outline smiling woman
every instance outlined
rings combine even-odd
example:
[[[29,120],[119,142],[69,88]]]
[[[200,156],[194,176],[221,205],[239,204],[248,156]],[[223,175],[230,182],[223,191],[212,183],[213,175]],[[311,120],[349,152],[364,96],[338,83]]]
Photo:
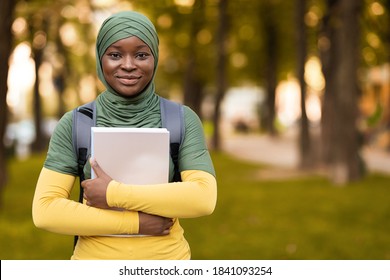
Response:
[[[127,184],[115,181],[102,170],[96,161],[92,161],[93,172],[98,175],[93,179],[90,178],[91,164],[87,163],[83,170],[79,165],[73,144],[73,116],[72,111],[67,112],[59,122],[52,136],[47,157],[37,183],[33,204],[33,219],[36,226],[56,233],[79,236],[71,259],[189,259],[191,254],[188,242],[184,237],[184,231],[179,222],[179,218],[193,218],[211,214],[215,208],[217,193],[217,186],[213,164],[206,144],[203,127],[198,116],[188,107],[182,105],[183,112],[184,136],[178,152],[178,165],[182,181],[173,183],[174,167],[172,158],[169,159],[169,183],[145,185]],[[131,11],[114,14],[104,21],[98,34],[96,46],[96,61],[98,77],[106,88],[96,99],[96,126],[103,127],[162,128],[160,98],[155,91],[154,77],[157,67],[159,54],[158,49],[159,40],[154,25],[144,15]],[[84,191],[84,200],[82,204],[69,199],[77,176],[85,177],[81,184]],[[142,166],[147,172],[151,172],[148,166]],[[130,160],[134,159],[131,155],[127,155]],[[118,211],[119,207],[126,211]],[[135,234],[139,237],[129,237]]]

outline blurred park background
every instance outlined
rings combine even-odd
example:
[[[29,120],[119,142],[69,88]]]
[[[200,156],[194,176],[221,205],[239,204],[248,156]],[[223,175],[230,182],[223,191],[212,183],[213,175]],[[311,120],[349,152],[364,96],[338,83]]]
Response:
[[[104,89],[95,74],[95,39],[99,26],[109,14],[122,10],[136,10],[148,15],[157,28],[160,39],[160,55],[156,84],[157,93],[190,106],[202,119],[217,173],[219,190],[217,207],[212,216],[182,221],[195,259],[390,259],[390,0],[156,0],[0,0],[0,140],[0,259],[69,259],[73,246],[73,237],[49,233],[35,228],[31,219],[31,205],[36,181],[44,160],[50,136],[58,120],[65,112],[93,99]]]

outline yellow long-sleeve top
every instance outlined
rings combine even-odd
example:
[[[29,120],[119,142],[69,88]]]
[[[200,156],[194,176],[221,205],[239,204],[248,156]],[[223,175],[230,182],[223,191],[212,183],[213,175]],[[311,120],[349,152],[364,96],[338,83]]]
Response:
[[[127,211],[104,210],[88,206],[71,200],[70,195],[76,179],[78,163],[73,149],[72,128],[72,112],[67,112],[59,122],[51,138],[47,157],[37,183],[32,212],[35,226],[56,233],[80,236],[71,259],[190,259],[190,248],[184,236],[184,232],[179,222],[178,218],[192,218],[210,214],[216,206],[217,188],[214,169],[206,145],[201,122],[195,113],[185,106],[185,136],[179,151],[179,167],[183,182],[145,186],[125,185],[112,180],[107,188],[106,197],[109,206],[127,209]],[[97,110],[97,126],[146,127],[161,127],[158,97],[152,94],[146,102],[136,103],[132,101],[131,106],[118,96],[105,92],[96,98]],[[175,221],[169,235],[163,236],[135,237],[113,237],[109,235],[137,234],[139,229],[138,211],[171,218]],[[88,162],[84,169],[86,179],[90,178],[90,166]],[[170,159],[170,179],[173,173],[173,163]],[[151,103],[155,104],[150,110]]]
[[[214,209],[216,201],[216,182],[215,177],[205,171],[185,171],[181,172],[183,182],[145,186],[127,185],[111,180],[107,190],[107,201],[109,206],[125,208],[130,211],[120,211],[99,209],[75,202],[69,199],[71,190],[75,181],[75,176],[64,174],[43,168],[39,177],[33,203],[33,218],[36,226],[50,231],[63,234],[81,235],[71,259],[190,259],[190,250],[187,242],[183,236],[183,230],[179,223],[178,218],[191,218],[210,214]],[[115,237],[103,235],[128,234],[137,234],[139,225],[138,211],[169,217],[174,217],[175,221],[169,235],[165,236],[131,237]]]

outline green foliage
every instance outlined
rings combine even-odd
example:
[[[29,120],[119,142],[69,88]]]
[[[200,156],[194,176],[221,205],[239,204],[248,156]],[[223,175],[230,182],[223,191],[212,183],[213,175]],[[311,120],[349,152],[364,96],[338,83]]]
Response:
[[[10,160],[8,167],[9,169],[9,183],[6,187],[4,194],[3,208],[0,213],[0,225],[1,229],[0,238],[0,259],[69,259],[73,248],[73,237],[60,235],[47,232],[36,228],[32,221],[31,211],[32,201],[38,176],[44,160],[43,156],[34,156],[25,161],[19,161],[15,159]]]
[[[381,175],[371,175],[363,181],[340,188],[334,187],[324,178],[313,176],[283,180],[263,180],[259,174],[261,166],[237,161],[223,154],[213,154],[218,178],[218,201],[216,211],[208,217],[181,220],[187,238],[191,246],[193,259],[390,259],[390,250],[388,246],[390,239],[390,189],[388,185],[389,177]],[[43,156],[35,156],[25,161],[11,160],[9,165],[10,179],[4,198],[4,206],[0,214],[0,259],[70,259],[73,244],[73,237],[45,232],[34,227],[31,217],[31,204],[37,178],[43,162]]]
[[[290,180],[273,180],[266,181],[259,178],[259,166],[238,162],[222,154],[213,154],[218,178],[218,202],[216,210],[210,217],[181,221],[186,230],[186,236],[192,246],[193,259],[390,259],[390,251],[388,247],[390,228],[389,222],[390,212],[388,177],[379,175],[371,175],[362,182],[349,185],[343,188],[334,187],[324,178],[313,176]]]
[[[375,110],[372,115],[370,115],[367,119],[367,126],[370,127],[370,128],[375,126],[378,125],[381,120],[383,116],[383,106],[378,102]]]

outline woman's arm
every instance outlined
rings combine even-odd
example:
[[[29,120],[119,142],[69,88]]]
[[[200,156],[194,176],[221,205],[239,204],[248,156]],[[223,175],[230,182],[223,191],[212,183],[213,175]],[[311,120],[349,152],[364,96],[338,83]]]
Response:
[[[188,170],[181,172],[183,182],[154,185],[148,185],[142,186],[122,184],[113,180],[109,183],[107,190],[107,202],[109,206],[123,208],[134,211],[139,211],[168,217],[187,218],[191,218],[203,216],[211,214],[215,208],[217,197],[217,185],[215,177],[207,172],[196,170]]]
[[[217,196],[217,184],[214,176],[206,172],[197,170],[187,171],[181,172],[183,182],[172,183],[151,185],[134,185],[124,184],[111,179],[101,168],[96,161],[92,161],[91,164],[97,178],[86,180],[81,184],[84,189],[84,197],[87,201],[87,205],[94,207],[105,209],[110,208],[117,208],[126,209],[132,211],[138,211],[167,217],[190,218],[208,215],[212,213],[215,207]]]
[[[181,172],[183,182],[149,185],[134,185],[124,184],[111,179],[100,167],[96,161],[90,163],[97,178],[86,180],[81,184],[84,189],[84,197],[87,201],[87,205],[99,208],[120,208],[132,211],[138,211],[166,217],[190,218],[208,215],[212,213],[216,205],[217,193],[217,184],[214,176],[204,171],[196,170],[190,170]]]
[[[171,225],[170,219],[146,214],[132,211],[117,211],[105,209],[94,208],[74,201],[69,199],[71,190],[75,181],[75,176],[64,174],[48,169],[44,167],[41,171],[37,184],[33,202],[32,212],[34,224],[38,227],[56,233],[74,235],[96,235],[119,234],[138,234],[136,233],[156,235],[167,234],[167,230]]]

